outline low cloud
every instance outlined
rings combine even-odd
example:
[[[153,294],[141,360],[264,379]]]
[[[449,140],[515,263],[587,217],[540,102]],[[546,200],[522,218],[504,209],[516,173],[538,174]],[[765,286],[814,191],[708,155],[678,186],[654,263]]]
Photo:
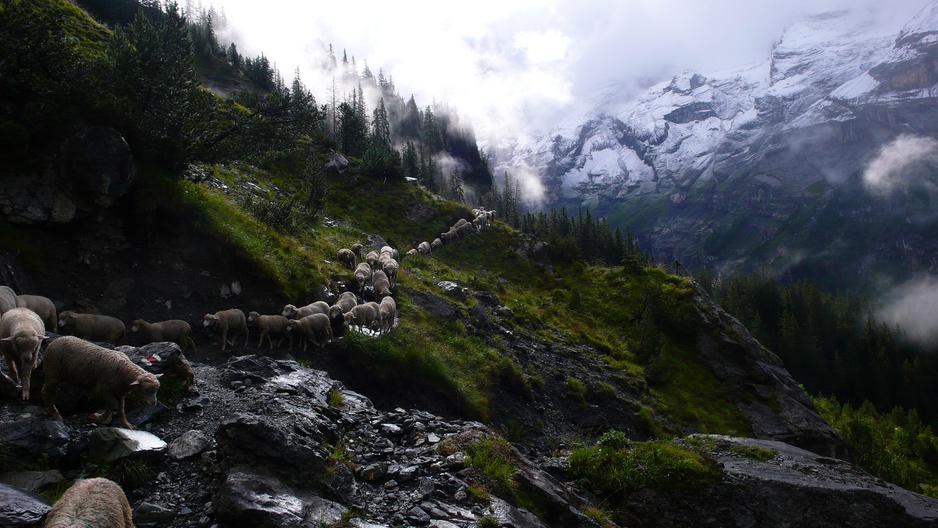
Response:
[[[880,148],[875,158],[866,165],[863,175],[863,182],[867,189],[874,194],[886,197],[913,189],[921,189],[933,192],[937,190],[934,174],[938,168],[938,139],[905,134],[898,137]]]
[[[923,346],[933,347],[938,341],[938,278],[930,276],[924,276],[912,280],[893,288],[884,296],[882,305],[876,314],[877,319],[891,325],[898,325],[912,341]]]

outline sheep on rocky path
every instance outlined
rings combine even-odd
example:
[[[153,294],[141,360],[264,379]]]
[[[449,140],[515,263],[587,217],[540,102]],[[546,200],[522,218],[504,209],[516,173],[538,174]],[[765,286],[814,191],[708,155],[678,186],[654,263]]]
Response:
[[[55,406],[55,397],[60,383],[65,382],[87,391],[91,397],[105,405],[104,411],[92,415],[91,420],[105,425],[111,423],[115,411],[123,428],[134,429],[126,418],[124,407],[124,397],[133,390],[139,394],[149,406],[157,403],[156,394],[160,386],[157,375],[152,374],[133,362],[122,352],[107,349],[74,336],[62,336],[52,341],[46,349],[43,362],[45,381],[42,391],[43,404],[53,420],[61,421],[62,417]]]
[[[391,294],[390,288],[391,286],[390,279],[384,271],[379,270],[374,273],[373,278],[373,285],[374,295],[376,299],[380,299]]]
[[[395,316],[396,318],[397,310],[396,301],[391,297],[389,296],[382,299],[379,305],[379,333],[382,334],[389,332],[393,327]]]
[[[292,319],[298,319],[316,313],[328,313],[330,308],[329,304],[323,301],[316,301],[308,305],[301,307],[297,307],[291,304],[286,304],[281,314],[283,316]]]
[[[373,328],[378,321],[379,311],[379,305],[374,302],[370,302],[358,305],[344,315],[346,325],[350,327],[357,326],[360,332],[365,328]]]
[[[43,528],[134,528],[131,507],[121,487],[113,481],[104,478],[78,479],[65,491],[46,516]]]
[[[320,351],[333,339],[333,335],[330,318],[325,314],[313,314],[297,320],[292,320],[287,323],[289,331],[298,333],[302,336],[303,342],[303,351],[307,351],[308,343],[312,342]]]
[[[356,264],[356,258],[355,253],[351,250],[346,248],[338,249],[337,255],[337,259],[345,268],[349,269],[353,269]]]
[[[48,297],[37,295],[20,295],[16,297],[17,307],[28,308],[37,314],[41,318],[45,325],[45,329],[51,332],[58,332],[58,318],[56,309],[54,304]]]
[[[90,341],[96,341],[105,342],[117,345],[124,339],[126,330],[124,323],[118,319],[107,315],[78,313],[71,311],[64,311],[59,314],[58,328],[65,333]]]
[[[244,313],[239,309],[230,309],[216,312],[215,314],[206,314],[203,319],[203,327],[210,327],[222,334],[222,350],[224,351],[227,345],[234,346],[239,332],[243,332],[245,336],[245,346],[248,346],[249,338],[249,333]],[[232,341],[228,342],[227,337],[229,330],[234,330],[234,335]]]
[[[353,292],[343,292],[336,301],[330,308],[329,314],[330,318],[335,318],[343,315],[353,308],[354,306],[358,305],[358,300],[356,296]]]
[[[382,270],[390,281],[390,288],[395,288],[397,284],[397,280],[399,269],[399,264],[395,259],[390,259],[383,263],[383,268]]]
[[[358,265],[354,272],[354,276],[360,293],[364,291],[365,284],[372,278],[372,268],[370,264],[363,262]]]
[[[289,319],[281,315],[262,315],[255,311],[249,313],[247,320],[249,324],[254,326],[256,331],[260,332],[258,347],[262,346],[263,340],[266,335],[272,351],[273,346],[271,335],[279,336],[277,347],[279,348],[286,337],[289,342],[289,346],[288,350],[292,350],[293,342],[293,338],[292,333],[287,329],[288,325]]]
[[[188,322],[178,319],[174,319],[151,323],[141,319],[135,319],[131,329],[132,332],[142,332],[147,343],[162,342],[172,342],[178,345],[184,354],[189,347],[193,352],[197,351],[196,345],[191,337],[191,327]]]
[[[17,296],[13,289],[7,286],[0,286],[0,315],[9,310],[17,307]]]
[[[5,312],[0,317],[0,346],[11,376],[14,382],[21,384],[21,396],[23,400],[28,400],[30,391],[30,380],[33,370],[37,367],[39,347],[45,335],[43,322],[37,314],[27,308],[14,308]]]

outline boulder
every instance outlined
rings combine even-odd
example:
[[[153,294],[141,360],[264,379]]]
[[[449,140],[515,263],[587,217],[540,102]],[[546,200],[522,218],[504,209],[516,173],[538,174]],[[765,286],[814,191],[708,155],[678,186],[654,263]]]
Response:
[[[89,436],[90,457],[94,460],[100,462],[111,462],[126,458],[138,458],[148,460],[158,460],[167,449],[167,443],[156,436],[145,431],[108,427],[99,427],[92,431]]]
[[[64,461],[68,455],[70,436],[67,426],[62,422],[31,417],[0,423],[0,445],[9,450],[16,460],[36,460],[44,457],[52,464],[58,464]]]
[[[33,528],[37,526],[44,515],[48,513],[51,507],[44,498],[36,494],[4,484],[0,484],[0,526],[7,528]]]

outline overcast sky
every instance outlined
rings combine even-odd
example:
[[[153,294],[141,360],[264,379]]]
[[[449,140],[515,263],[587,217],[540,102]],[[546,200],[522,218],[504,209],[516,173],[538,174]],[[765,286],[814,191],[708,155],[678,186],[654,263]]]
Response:
[[[666,79],[687,68],[707,74],[760,61],[765,58],[786,25],[804,13],[848,7],[859,8],[879,16],[885,29],[896,32],[929,1],[923,0],[479,0],[470,3],[411,0],[353,0],[348,2],[277,0],[201,0],[225,12],[234,39],[243,55],[254,56],[263,52],[289,81],[299,66],[302,80],[323,103],[331,80],[314,71],[323,47],[332,43],[340,60],[343,48],[363,68],[365,61],[376,75],[379,69],[392,77],[400,94],[406,99],[413,93],[421,109],[438,99],[456,108],[460,115],[471,120],[480,136],[494,130],[502,137],[524,130],[543,130],[567,115],[578,114],[600,89],[616,83],[633,92]]]

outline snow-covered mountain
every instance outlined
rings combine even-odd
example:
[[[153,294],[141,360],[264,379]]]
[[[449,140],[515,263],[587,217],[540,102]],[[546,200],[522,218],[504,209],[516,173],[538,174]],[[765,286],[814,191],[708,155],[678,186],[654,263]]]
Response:
[[[793,266],[830,267],[824,255],[855,259],[856,272],[887,267],[898,236],[912,250],[913,269],[927,268],[934,252],[919,220],[932,216],[913,214],[924,206],[919,195],[912,204],[878,201],[864,192],[859,179],[864,165],[887,143],[902,134],[938,137],[938,5],[935,1],[909,22],[899,34],[885,34],[878,26],[849,10],[810,17],[786,29],[765,61],[732,71],[706,75],[688,70],[644,92],[637,100],[617,102],[614,89],[592,113],[573,126],[561,126],[535,141],[499,152],[497,170],[535,170],[542,175],[550,206],[590,207],[621,227],[628,226],[663,259],[679,259],[684,265],[734,268],[743,261],[787,271]],[[866,248],[854,248],[855,237],[862,235]]]

